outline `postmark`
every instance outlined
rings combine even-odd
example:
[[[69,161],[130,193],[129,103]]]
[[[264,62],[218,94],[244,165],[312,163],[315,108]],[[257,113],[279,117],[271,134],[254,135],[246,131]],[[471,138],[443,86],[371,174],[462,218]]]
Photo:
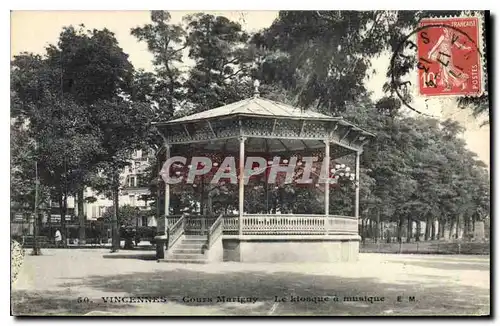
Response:
[[[481,36],[482,23],[480,17],[455,17],[453,18],[428,18],[422,20],[417,28],[405,36],[398,44],[391,58],[390,67],[390,76],[392,89],[405,106],[414,111],[423,115],[433,116],[416,108],[411,102],[412,88],[418,88],[413,95],[429,97],[452,96],[481,96],[484,91],[483,56],[481,51],[482,47]],[[455,50],[445,51],[445,47],[451,48],[450,42]],[[469,35],[472,30],[475,34],[473,36]],[[411,72],[416,72],[416,76],[412,76]]]
[[[442,26],[423,29],[417,36],[418,57],[426,69],[418,69],[418,81],[420,94],[426,96],[441,96],[452,95],[473,96],[482,94],[482,70],[480,54],[477,48],[479,43],[480,34],[479,30],[480,24],[478,17],[457,17],[453,18],[434,18],[424,19],[419,23],[419,27],[438,25]],[[450,28],[448,26],[459,29],[460,31]]]

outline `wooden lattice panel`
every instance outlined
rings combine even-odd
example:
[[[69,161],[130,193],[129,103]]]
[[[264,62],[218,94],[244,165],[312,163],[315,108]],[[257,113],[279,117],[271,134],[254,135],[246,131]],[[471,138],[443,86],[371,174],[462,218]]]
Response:
[[[359,137],[359,133],[357,132],[353,132],[351,131],[348,135],[344,140],[344,141],[352,146],[353,146],[357,143],[355,142]]]
[[[176,125],[170,127],[167,133],[167,139],[169,143],[182,142],[191,140],[191,139],[187,134],[184,129],[182,125]]]
[[[344,156],[350,151],[361,150],[366,141],[367,136],[372,136],[359,128],[344,121],[326,121],[294,119],[233,116],[223,119],[208,119],[200,121],[174,124],[164,127],[162,131],[170,144],[198,143],[203,141],[212,142],[218,139],[224,142],[220,149],[210,146],[214,150],[238,150],[239,144],[237,138],[241,135],[253,139],[254,143],[248,146],[253,150],[267,152],[267,150],[279,152],[323,148],[324,144],[320,143],[329,138],[333,144],[343,146],[346,151],[331,154]],[[256,141],[260,138],[266,141]]]
[[[214,139],[215,137],[207,122],[203,122],[201,123],[196,123],[189,126],[189,131],[191,135],[193,140]]]
[[[299,137],[301,129],[302,123],[302,121],[296,120],[276,120],[276,123],[274,131],[274,135],[280,137]]]
[[[347,133],[350,129],[350,126],[338,125],[337,126],[335,130],[334,130],[330,136],[332,140],[340,141],[346,134],[348,135],[351,133],[347,134]]]
[[[243,130],[244,134],[248,135],[257,136],[272,136],[274,121],[273,119],[243,119]]]
[[[304,126],[301,136],[305,138],[324,138],[327,136],[326,123],[321,121],[307,121]]]
[[[222,120],[213,120],[210,122],[214,131],[216,134],[218,138],[223,138],[227,137],[236,136],[240,134],[240,128],[238,119],[226,119]]]

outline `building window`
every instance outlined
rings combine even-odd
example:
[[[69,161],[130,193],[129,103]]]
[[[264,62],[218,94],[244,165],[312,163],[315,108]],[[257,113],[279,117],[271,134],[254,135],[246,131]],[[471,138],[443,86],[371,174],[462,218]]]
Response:
[[[148,220],[146,216],[142,216],[142,226],[148,226]]]
[[[129,175],[128,177],[127,175],[127,186],[131,188],[133,187],[137,187],[137,176],[133,175]]]
[[[97,217],[102,217],[104,213],[107,209],[107,207],[105,206],[100,206],[99,209],[99,216]]]

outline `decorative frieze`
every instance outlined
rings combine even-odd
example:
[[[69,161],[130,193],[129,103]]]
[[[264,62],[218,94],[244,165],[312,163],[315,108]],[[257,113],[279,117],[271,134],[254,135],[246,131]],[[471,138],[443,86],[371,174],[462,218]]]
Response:
[[[282,151],[304,150],[317,147],[318,143],[326,139],[330,139],[332,145],[339,145],[348,151],[361,151],[364,144],[370,139],[372,135],[355,126],[351,125],[344,121],[312,120],[304,120],[280,118],[271,118],[234,116],[230,118],[200,121],[175,124],[168,124],[159,126],[160,131],[164,134],[168,143],[175,144],[182,144],[210,142],[217,141],[221,143],[225,140],[245,136],[255,139],[260,138],[265,140],[263,148],[255,148],[254,144],[251,149],[260,150],[264,152],[271,151],[284,152]]]

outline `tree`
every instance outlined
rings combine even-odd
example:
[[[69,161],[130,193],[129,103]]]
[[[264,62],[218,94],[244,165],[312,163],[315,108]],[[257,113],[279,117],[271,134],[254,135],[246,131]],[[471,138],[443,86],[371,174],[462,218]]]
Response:
[[[178,66],[183,63],[183,51],[187,46],[186,33],[181,25],[170,23],[171,14],[166,11],[150,11],[151,22],[140,27],[131,28],[131,34],[140,41],[146,43],[149,51],[153,56],[154,73],[141,71],[137,72],[134,79],[134,90],[132,98],[137,101],[148,102],[152,111],[152,121],[166,121],[172,118],[175,110],[179,107],[184,97],[184,91],[182,83],[182,73]],[[149,180],[156,182],[150,182],[150,192],[157,195],[152,197],[157,217],[159,217],[160,209],[161,188],[158,180],[158,173],[162,160],[160,156],[156,154],[155,168],[148,171]],[[145,143],[159,154],[163,145],[163,140],[155,126],[151,126]]]
[[[158,110],[157,118],[164,120],[171,118],[182,96],[181,71],[177,66],[182,63],[183,50],[187,47],[186,40],[186,33],[180,24],[169,24],[171,16],[167,11],[151,11],[151,23],[131,29],[131,34],[136,37],[139,41],[146,42],[148,49],[153,55],[153,62],[155,74],[147,74],[143,73],[143,77],[147,77],[151,87],[148,93],[152,100],[156,103]]]
[[[151,110],[147,104],[141,104],[133,67],[112,33],[107,30],[86,30],[82,24],[79,29],[68,27],[63,29],[57,45],[48,45],[45,57],[26,53],[15,57],[12,64],[11,89],[16,96],[12,99],[13,118],[28,123],[30,136],[39,144],[37,158],[40,163],[40,176],[43,184],[49,186],[59,202],[63,227],[63,233],[67,206],[67,199],[70,194],[78,194],[79,202],[83,204],[83,188],[103,166],[111,167],[115,162],[114,173],[123,166],[124,156],[143,143],[147,137],[145,132],[149,127]],[[85,220],[80,209],[80,224]],[[112,189],[118,189],[115,182]]]
[[[11,89],[16,94],[12,99],[12,106],[16,108],[13,112],[13,117],[18,123],[26,126],[27,134],[37,146],[34,159],[38,164],[40,177],[42,184],[49,188],[59,204],[63,232],[65,236],[65,218],[67,210],[67,196],[76,191],[74,185],[78,184],[83,170],[91,161],[97,147],[97,137],[88,120],[84,109],[61,92],[55,85],[60,85],[61,75],[61,70],[51,66],[49,61],[39,56],[28,54],[23,54],[15,57],[12,64]],[[15,102],[20,102],[17,106]]]
[[[117,223],[120,227],[119,228],[119,234],[118,239],[125,238],[125,249],[130,249],[134,246],[132,241],[135,236],[137,232],[136,227],[137,221],[141,216],[139,209],[135,207],[128,205],[124,205],[117,210],[115,215],[115,206],[108,208],[104,213],[102,217],[105,222],[111,224]]]
[[[133,81],[134,69],[128,58],[127,54],[121,49],[113,33],[106,29],[100,30],[85,30],[83,24],[77,29],[72,26],[65,27],[61,33],[57,45],[48,45],[47,50],[47,60],[49,65],[57,70],[61,75],[58,83],[53,86],[65,94],[70,94],[73,100],[79,104],[91,104],[103,100],[113,100],[115,97],[130,93]]]
[[[427,238],[431,239],[433,235],[443,237],[445,224],[452,229],[457,226],[457,217],[470,228],[474,208],[487,212],[489,205],[489,190],[488,174],[484,164],[476,159],[474,154],[466,149],[466,143],[459,137],[463,130],[458,123],[450,120],[440,122],[423,116],[407,117],[397,110],[400,104],[396,99],[388,97],[370,105],[370,100],[361,98],[355,103],[347,105],[343,114],[344,118],[376,134],[376,138],[366,146],[362,158],[361,181],[366,180],[367,184],[361,186],[361,218],[367,218],[373,222],[380,221],[396,223],[398,227],[398,238],[403,238],[405,224],[407,228],[407,242],[411,234],[413,222],[417,222],[417,233],[421,221],[427,224]],[[439,220],[439,232],[431,232],[434,220]],[[470,194],[480,193],[475,200]],[[414,238],[420,238],[418,232]]]
[[[262,70],[261,78],[267,84],[279,83],[285,90],[292,90],[295,95],[295,103],[302,107],[315,106],[335,115],[345,110],[346,105],[366,93],[364,81],[369,72],[374,71],[371,66],[371,59],[385,51],[395,52],[408,33],[417,27],[421,18],[437,16],[458,16],[460,11],[309,11],[282,11],[272,25],[254,36],[252,42],[260,48],[268,51],[261,64],[267,69]],[[416,67],[416,57],[407,57],[397,56],[394,66],[377,73],[384,73],[398,81]],[[468,98],[459,101],[460,107],[472,107],[473,111],[478,113],[487,112],[488,106],[488,99],[486,95],[476,99]],[[394,87],[389,80],[383,88],[388,96],[395,95]],[[409,99],[410,94],[402,89],[403,98]]]
[[[99,163],[97,167],[100,172],[100,177],[93,184],[94,188],[102,192],[110,190],[116,212],[118,211],[119,203],[120,173],[129,163],[130,155],[136,150],[144,148],[146,140],[150,130],[151,116],[151,112],[147,103],[140,103],[131,102],[121,98],[116,98],[112,101],[103,101],[92,105],[88,108],[94,119],[94,125],[101,133],[101,147],[102,151],[99,155]],[[117,221],[112,223],[113,241],[113,251],[117,251],[119,247],[118,228]]]
[[[11,208],[13,211],[18,210],[26,210],[30,212],[34,211],[35,197],[35,173],[36,151],[35,142],[29,136],[28,132],[23,126],[11,125],[10,166],[10,188]],[[46,187],[41,187],[38,202],[39,207],[47,206],[50,198],[50,190]]]
[[[251,95],[252,88],[249,76],[254,63],[255,54],[252,47],[245,46],[250,36],[243,31],[241,25],[222,16],[217,16],[199,13],[185,17],[188,35],[187,44],[189,48],[188,57],[196,63],[190,70],[185,85],[188,99],[193,106],[193,112],[198,112],[214,108],[240,100]]]
[[[123,206],[119,207],[117,215],[117,221],[120,226],[125,226],[136,227],[136,220],[140,215],[136,207],[128,205]],[[105,222],[109,223],[113,222],[114,216],[114,207],[110,207],[104,211],[102,217]]]

